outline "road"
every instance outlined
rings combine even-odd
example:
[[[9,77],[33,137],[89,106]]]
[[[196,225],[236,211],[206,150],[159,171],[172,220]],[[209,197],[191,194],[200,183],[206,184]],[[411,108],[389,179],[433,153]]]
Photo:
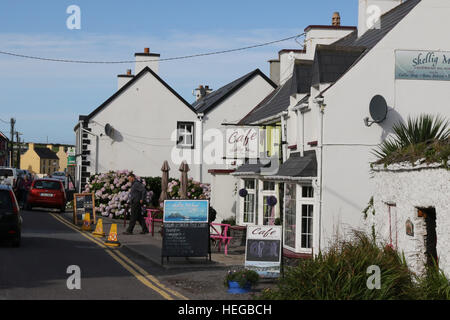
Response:
[[[115,299],[177,300],[187,298],[163,285],[156,278],[129,259],[118,250],[105,247],[102,242],[85,233],[81,233],[59,218],[59,214],[46,211],[22,211],[24,222],[22,233],[22,244],[20,248],[14,248],[5,243],[0,244],[0,299],[48,300],[59,299],[65,300],[76,299],[86,300],[99,299]],[[67,282],[72,273],[67,273],[67,268],[74,265],[80,267],[81,279],[81,289],[68,289]]]

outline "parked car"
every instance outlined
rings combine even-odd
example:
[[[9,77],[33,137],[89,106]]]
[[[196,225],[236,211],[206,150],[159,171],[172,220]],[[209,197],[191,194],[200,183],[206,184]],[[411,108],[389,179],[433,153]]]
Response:
[[[4,185],[8,185],[14,188],[17,180],[20,175],[20,173],[19,169],[7,167],[0,167],[0,184]]]
[[[26,210],[30,210],[34,207],[53,208],[60,209],[61,213],[65,211],[66,201],[67,200],[64,185],[60,180],[47,178],[37,179],[33,181],[30,190],[28,194],[27,201],[25,207]]]
[[[66,173],[64,172],[58,172],[58,171],[51,174],[51,178],[56,179],[62,181],[63,184],[66,189],[67,189],[67,180]]]
[[[21,243],[21,230],[23,221],[20,212],[19,206],[16,199],[15,195],[10,186],[0,185],[0,240],[8,239],[6,240],[11,240],[14,247],[19,247]]]

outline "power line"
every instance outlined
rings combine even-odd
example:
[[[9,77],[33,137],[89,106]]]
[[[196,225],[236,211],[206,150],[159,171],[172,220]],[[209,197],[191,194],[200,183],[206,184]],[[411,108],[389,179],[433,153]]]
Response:
[[[298,38],[305,34],[303,33],[294,36],[260,44],[233,49],[205,53],[190,55],[168,58],[162,59],[144,60],[140,62],[168,61],[179,60],[200,57],[223,54],[251,49],[270,45]],[[24,55],[11,52],[4,51],[0,51],[0,54],[5,55],[22,58],[29,59],[44,61],[55,62],[68,63],[91,64],[121,64],[134,63],[134,60],[118,61],[96,61],[80,60],[76,60],[57,58],[50,58],[34,56]]]

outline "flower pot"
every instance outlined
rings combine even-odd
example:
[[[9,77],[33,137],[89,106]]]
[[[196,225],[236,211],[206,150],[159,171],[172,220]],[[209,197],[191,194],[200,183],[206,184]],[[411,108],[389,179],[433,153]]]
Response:
[[[228,281],[228,293],[235,294],[239,294],[248,293],[251,289],[251,285],[252,284],[248,283],[242,288],[240,286],[238,282],[232,281]]]

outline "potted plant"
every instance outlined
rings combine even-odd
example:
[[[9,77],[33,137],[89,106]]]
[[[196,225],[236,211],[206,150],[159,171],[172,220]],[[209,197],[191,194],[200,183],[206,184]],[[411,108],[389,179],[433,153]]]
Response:
[[[239,271],[234,270],[228,272],[226,278],[225,276],[224,284],[228,289],[228,293],[236,294],[243,293],[247,293],[251,290],[251,286],[255,284],[259,281],[259,277],[258,273],[252,270],[247,269],[237,270]]]

